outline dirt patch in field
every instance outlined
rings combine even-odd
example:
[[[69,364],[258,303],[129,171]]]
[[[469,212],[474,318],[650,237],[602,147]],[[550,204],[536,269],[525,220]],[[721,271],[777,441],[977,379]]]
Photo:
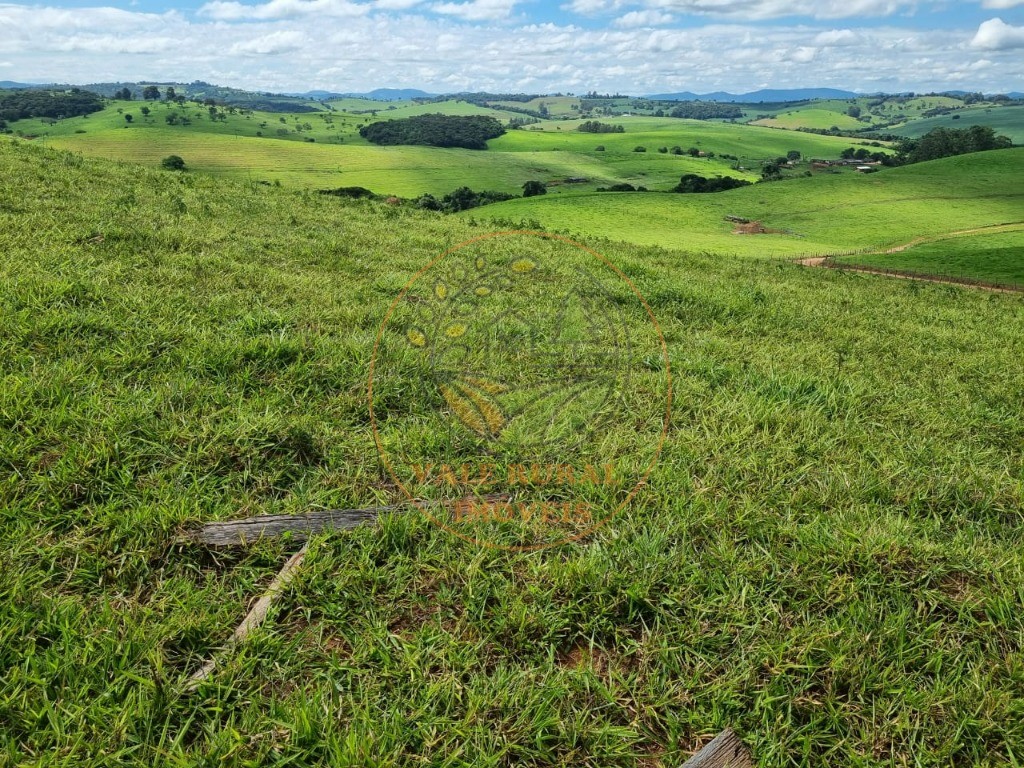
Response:
[[[764,226],[762,222],[758,221],[752,221],[750,222],[737,224],[733,230],[733,234],[786,234],[783,230],[768,228]]]

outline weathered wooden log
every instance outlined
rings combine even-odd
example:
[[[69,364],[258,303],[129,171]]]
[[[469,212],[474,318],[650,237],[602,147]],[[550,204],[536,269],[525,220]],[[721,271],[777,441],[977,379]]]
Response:
[[[278,538],[288,533],[292,534],[295,541],[303,542],[311,535],[328,529],[343,530],[374,522],[380,514],[400,510],[397,505],[356,509],[314,511],[301,515],[267,515],[237,520],[206,523],[200,528],[185,535],[185,540],[218,547],[240,546],[264,539]]]
[[[337,510],[314,511],[301,515],[267,515],[237,520],[205,523],[201,528],[184,534],[183,540],[218,547],[242,546],[263,539],[275,539],[291,533],[295,541],[301,543],[314,534],[326,530],[347,530],[363,525],[375,523],[378,517],[383,514],[428,506],[427,502],[417,502],[408,504]],[[482,501],[491,502],[508,500],[508,495],[483,496]]]
[[[707,745],[683,764],[683,768],[753,768],[754,764],[751,752],[731,729],[726,729]]]

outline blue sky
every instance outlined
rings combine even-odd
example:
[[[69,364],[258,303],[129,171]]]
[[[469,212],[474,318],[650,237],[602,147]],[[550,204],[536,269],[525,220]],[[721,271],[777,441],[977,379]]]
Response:
[[[316,88],[355,92],[380,87],[419,87],[429,91],[486,90],[545,92],[619,91],[636,94],[682,90],[699,91],[826,86],[859,91],[956,89],[1024,92],[1024,0],[554,0],[111,0],[64,0],[39,4],[0,3],[0,80],[79,82],[122,80],[201,80],[260,90],[299,91]]]

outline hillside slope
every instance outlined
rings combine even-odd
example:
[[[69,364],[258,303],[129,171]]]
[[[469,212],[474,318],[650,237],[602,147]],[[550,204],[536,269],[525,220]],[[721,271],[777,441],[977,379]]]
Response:
[[[726,725],[737,729],[764,765],[1006,765],[1023,755],[1024,584],[1024,312],[1019,298],[875,280],[790,265],[614,245],[604,250],[645,296],[663,328],[675,374],[676,408],[660,465],[632,508],[584,543],[525,555],[467,546],[413,512],[386,518],[380,527],[315,537],[302,569],[267,624],[193,695],[181,695],[180,680],[215,652],[294,547],[279,542],[219,553],[178,541],[179,533],[200,521],[390,502],[397,498],[373,446],[365,384],[374,337],[391,301],[413,272],[445,249],[484,230],[455,218],[103,161],[0,139],[0,613],[0,762],[22,765],[420,765],[675,766]],[[377,412],[414,430],[424,423],[406,397],[426,373],[410,358],[405,372],[375,394]],[[612,444],[635,429],[624,423],[608,431]]]
[[[757,185],[720,193],[702,195],[601,193],[563,198],[552,196],[509,201],[462,215],[508,223],[527,221],[582,236],[599,237],[686,250],[764,256],[819,254],[898,245],[923,236],[937,235],[957,230],[1024,220],[1024,147],[955,157],[863,175],[854,173],[830,174]],[[765,235],[736,235],[727,215],[759,221],[777,233]]]

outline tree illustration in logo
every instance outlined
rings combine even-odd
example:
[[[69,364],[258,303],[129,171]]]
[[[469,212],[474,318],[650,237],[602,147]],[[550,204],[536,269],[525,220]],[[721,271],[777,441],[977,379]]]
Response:
[[[629,341],[621,310],[596,275],[578,266],[555,265],[539,255],[502,257],[477,256],[430,275],[430,290],[405,296],[411,312],[404,332],[407,344],[428,357],[434,380],[448,412],[470,435],[491,445],[577,445],[595,435],[604,420],[616,411],[615,402],[629,378]]]

